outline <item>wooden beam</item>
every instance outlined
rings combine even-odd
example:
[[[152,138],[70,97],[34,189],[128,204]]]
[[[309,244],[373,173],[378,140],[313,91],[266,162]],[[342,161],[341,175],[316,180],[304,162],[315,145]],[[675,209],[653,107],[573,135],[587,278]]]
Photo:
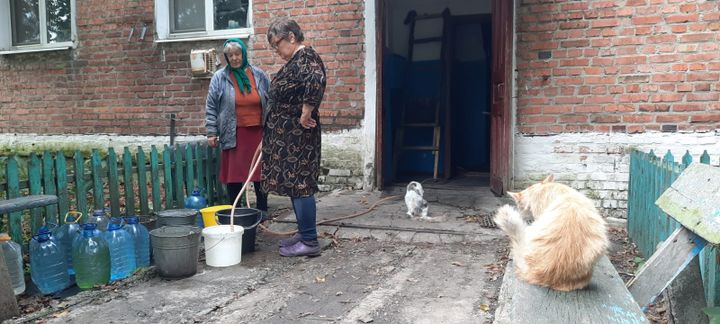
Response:
[[[636,277],[631,280],[627,285],[630,292],[638,304],[644,309],[648,304],[652,303],[655,299],[702,250],[707,242],[684,227],[675,230],[668,239],[663,242],[657,250],[648,260],[639,271]]]

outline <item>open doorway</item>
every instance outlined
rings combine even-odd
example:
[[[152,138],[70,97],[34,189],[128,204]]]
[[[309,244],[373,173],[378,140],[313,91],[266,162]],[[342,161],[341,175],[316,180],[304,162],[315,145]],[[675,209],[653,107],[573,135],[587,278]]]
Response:
[[[493,3],[505,2],[498,0],[378,0],[378,55],[380,70],[378,113],[380,132],[378,156],[379,167],[378,182],[380,187],[415,180],[437,179],[442,182],[462,182],[477,186],[488,186],[499,161],[503,161],[502,170],[508,169],[507,140],[501,137],[509,135],[507,120],[509,108],[504,100],[498,106],[494,77],[500,69],[506,70],[507,65],[498,63],[493,53],[507,53],[504,48],[496,48],[497,37],[508,37],[511,30],[503,29],[504,33],[498,33],[498,25],[493,18]],[[501,122],[493,124],[492,119],[501,115]],[[491,154],[493,150],[502,157],[493,159]],[[512,42],[500,42],[503,47]],[[496,109],[504,110],[497,115]]]

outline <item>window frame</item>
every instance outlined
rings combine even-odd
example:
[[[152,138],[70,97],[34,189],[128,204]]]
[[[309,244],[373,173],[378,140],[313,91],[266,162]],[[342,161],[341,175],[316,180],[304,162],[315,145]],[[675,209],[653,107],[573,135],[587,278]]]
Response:
[[[213,0],[204,0],[205,8],[205,31],[199,31],[176,33],[171,32],[171,0],[155,0],[155,11],[156,33],[155,42],[161,43],[168,42],[197,41],[223,39],[231,37],[247,38],[254,33],[253,22],[253,0],[248,0],[247,19],[247,26],[242,28],[219,30],[207,30],[211,27],[214,28],[214,13]]]
[[[66,50],[77,46],[76,4],[76,0],[70,0],[70,16],[71,40],[62,42],[51,43],[47,43],[47,25],[46,0],[39,0],[38,9],[38,14],[40,34],[40,44],[20,45],[13,45],[13,34],[12,17],[10,1],[0,1],[0,31],[0,55],[62,50]]]

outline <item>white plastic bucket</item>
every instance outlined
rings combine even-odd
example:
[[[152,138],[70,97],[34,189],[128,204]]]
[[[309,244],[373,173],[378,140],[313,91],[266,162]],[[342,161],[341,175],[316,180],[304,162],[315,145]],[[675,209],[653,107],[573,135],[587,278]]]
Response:
[[[216,225],[218,226],[207,227],[202,230],[202,235],[204,239],[206,262],[207,266],[218,267],[225,267],[235,265],[241,262],[242,250],[242,237],[244,230],[243,226],[237,225]],[[230,231],[232,226],[234,226],[234,231]]]

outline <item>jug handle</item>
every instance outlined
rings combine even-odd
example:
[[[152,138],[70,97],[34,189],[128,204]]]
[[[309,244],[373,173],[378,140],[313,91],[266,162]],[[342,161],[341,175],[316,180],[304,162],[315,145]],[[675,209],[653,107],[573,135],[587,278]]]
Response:
[[[83,215],[82,212],[76,211],[68,211],[65,215],[64,219],[64,223],[69,224],[76,224],[79,222]],[[68,222],[68,220],[67,220],[70,215],[76,215],[76,218],[74,222]]]

